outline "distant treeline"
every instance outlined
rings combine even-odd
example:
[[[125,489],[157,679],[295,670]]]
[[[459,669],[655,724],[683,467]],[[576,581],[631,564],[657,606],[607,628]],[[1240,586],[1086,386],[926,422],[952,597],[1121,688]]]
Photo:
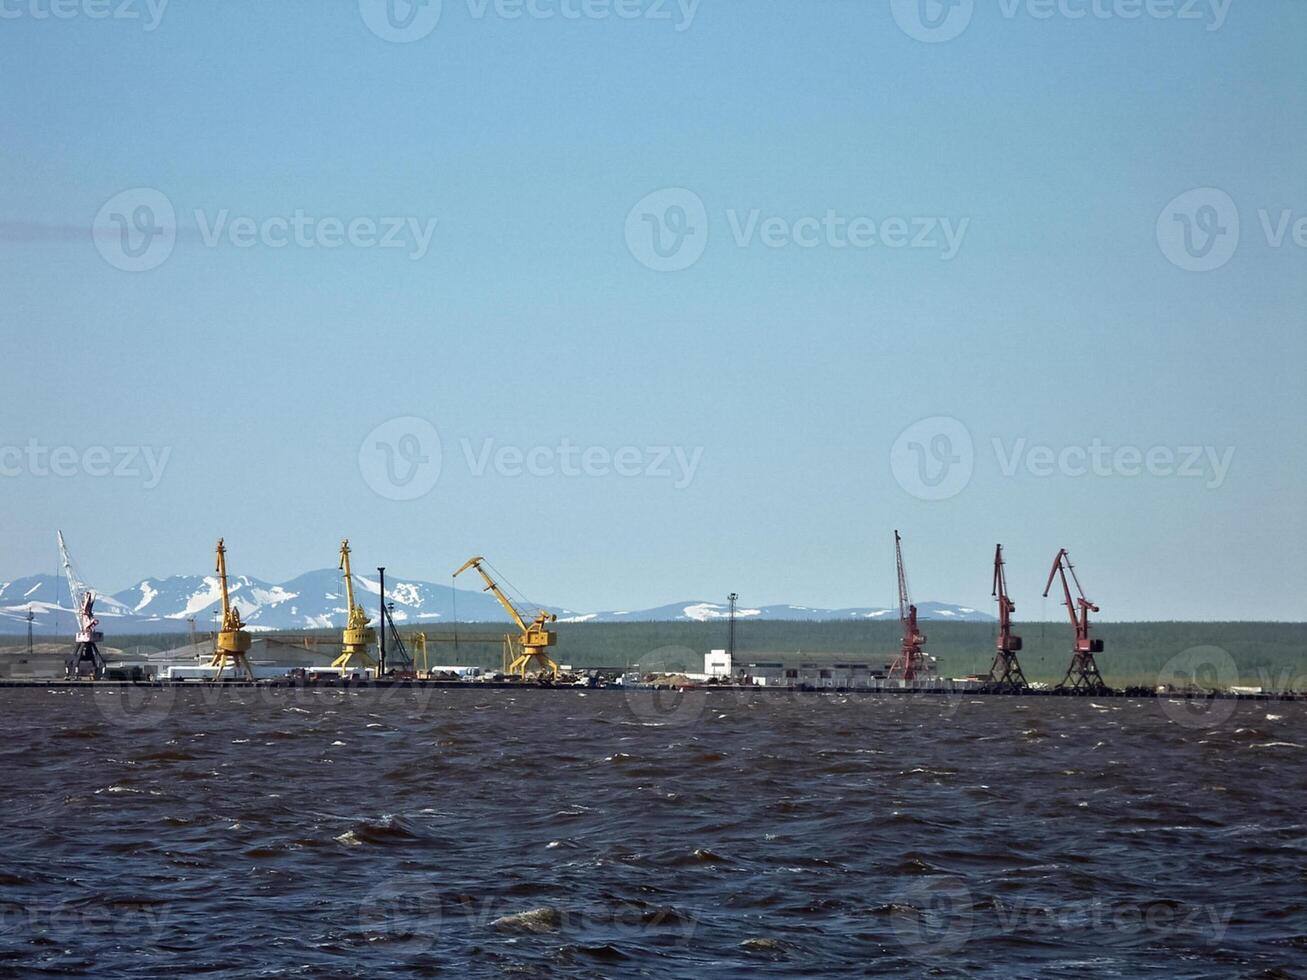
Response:
[[[1307,623],[1184,622],[1095,624],[1094,635],[1103,638],[1106,650],[1097,658],[1106,680],[1114,686],[1173,682],[1177,675],[1195,677],[1199,682],[1307,690]],[[634,622],[617,624],[558,623],[558,645],[551,651],[558,662],[579,667],[606,666],[648,670],[702,670],[702,654],[727,645],[726,623]],[[755,661],[863,662],[881,666],[894,657],[900,633],[897,621],[820,622],[740,620],[736,627],[737,664]],[[932,621],[924,623],[927,651],[939,659],[942,672],[952,677],[986,672],[992,659],[997,626],[987,623]],[[492,667],[501,664],[503,625],[476,623],[457,626],[446,624],[420,627],[428,638],[428,662],[433,665],[477,664]],[[1024,643],[1021,659],[1029,681],[1058,682],[1067,668],[1072,638],[1067,622],[1018,624]],[[158,651],[188,643],[186,635],[110,636],[108,644],[129,654]],[[329,639],[338,636],[338,631],[320,630],[310,634]],[[401,634],[411,637],[419,628],[402,626]],[[332,656],[330,647],[320,647],[324,660]]]

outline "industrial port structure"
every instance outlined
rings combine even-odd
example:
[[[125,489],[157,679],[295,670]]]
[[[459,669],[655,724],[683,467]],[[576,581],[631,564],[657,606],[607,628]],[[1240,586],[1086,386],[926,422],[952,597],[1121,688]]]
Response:
[[[356,680],[367,679],[420,680],[421,676],[394,621],[385,586],[385,567],[380,567],[378,629],[356,597],[349,540],[343,539],[338,552],[344,588],[345,622],[338,643],[340,652],[328,667],[314,668],[314,675]],[[489,564],[482,555],[470,558],[452,574],[451,580],[474,569],[508,616],[516,631],[503,634],[504,673],[520,682],[532,679],[543,684],[558,681],[562,671],[548,651],[557,644],[556,615],[542,608],[529,613],[511,599],[487,569]],[[1045,598],[1059,581],[1073,636],[1070,663],[1055,691],[1081,695],[1109,692],[1094,655],[1103,651],[1103,640],[1091,635],[1090,613],[1099,613],[1099,606],[1087,598],[1066,548],[1057,551],[1044,591]],[[924,650],[927,638],[919,627],[917,607],[912,600],[905,567],[902,535],[893,531],[901,638],[898,652],[879,677],[896,689],[931,688],[942,684],[936,659]],[[217,539],[215,572],[221,600],[221,625],[214,635],[209,670],[188,674],[186,678],[221,682],[230,668],[238,681],[253,682],[257,676],[248,656],[253,640],[229,591],[225,542]],[[1018,694],[1031,691],[1020,662],[1021,637],[1012,630],[1016,604],[1009,595],[1002,544],[996,545],[993,563],[992,596],[997,604],[997,637],[993,661],[987,675],[970,678],[985,692]],[[65,666],[68,679],[102,680],[108,668],[98,647],[105,637],[94,614],[95,592],[85,585],[72,560],[61,531],[57,543],[77,621],[76,644]],[[408,640],[422,657],[422,670],[431,675],[426,632],[409,633]],[[730,594],[729,650],[734,655],[735,593]],[[335,642],[305,639],[305,645]]]

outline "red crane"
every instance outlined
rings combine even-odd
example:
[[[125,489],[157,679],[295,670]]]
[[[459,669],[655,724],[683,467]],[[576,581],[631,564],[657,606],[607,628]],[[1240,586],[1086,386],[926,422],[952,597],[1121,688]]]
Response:
[[[1075,634],[1075,643],[1072,659],[1066,675],[1056,687],[1089,692],[1105,690],[1106,686],[1093,655],[1104,650],[1103,640],[1090,637],[1089,612],[1099,612],[1099,607],[1086,598],[1066,549],[1061,549],[1056,556],[1043,595],[1047,597],[1055,578],[1060,577],[1069,618]],[[1069,582],[1075,582],[1077,596],[1073,597]]]
[[[1012,633],[1011,615],[1016,608],[1007,591],[1002,545],[998,543],[994,559],[992,594],[998,599],[999,631],[996,647],[996,654],[986,682],[996,689],[1008,691],[1027,689],[1028,684],[1016,653],[1022,649],[1022,638]]]
[[[913,681],[923,674],[929,674],[932,670],[928,657],[920,647],[928,638],[918,630],[917,609],[910,599],[902,555],[900,533],[895,529],[895,544],[900,618],[903,634],[900,653],[890,666],[887,677],[901,676],[904,681]]]

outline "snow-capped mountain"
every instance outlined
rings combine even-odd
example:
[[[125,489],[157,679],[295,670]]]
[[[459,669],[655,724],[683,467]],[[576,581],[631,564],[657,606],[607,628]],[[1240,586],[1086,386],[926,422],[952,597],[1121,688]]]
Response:
[[[222,605],[218,579],[210,575],[145,579],[127,590],[97,598],[96,611],[106,632],[184,632],[192,616],[199,630],[211,628]],[[277,585],[247,576],[229,577],[229,592],[245,623],[253,630],[306,629],[340,627],[344,623],[346,601],[339,571],[321,568]],[[508,617],[492,594],[388,575],[386,589],[397,625],[448,622],[508,622]],[[74,623],[66,582],[51,575],[36,575],[0,584],[0,632],[22,632],[30,606],[36,628],[44,632],[71,632]],[[652,608],[584,613],[558,606],[545,606],[563,622],[714,621],[729,615],[725,603],[691,600]],[[895,619],[898,610],[872,607],[829,609],[782,604],[737,607],[740,619],[829,621],[859,619]],[[991,621],[991,616],[968,607],[926,601],[918,606],[921,619]],[[378,579],[354,575],[356,599],[375,616],[380,589]]]

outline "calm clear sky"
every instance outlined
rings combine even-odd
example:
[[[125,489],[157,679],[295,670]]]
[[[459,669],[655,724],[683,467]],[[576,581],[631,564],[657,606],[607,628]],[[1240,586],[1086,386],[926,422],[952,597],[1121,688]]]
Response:
[[[3,353],[0,580],[55,569],[55,527],[61,526],[92,584],[116,591],[145,576],[211,572],[213,539],[226,535],[232,571],[275,580],[334,563],[339,538],[352,537],[356,564],[439,581],[471,554],[485,554],[530,597],[580,608],[630,608],[739,591],[744,601],[866,606],[894,601],[892,529],[902,529],[916,597],[989,606],[990,556],[1002,540],[1021,615],[1059,615],[1039,594],[1056,548],[1067,547],[1105,618],[1306,618],[1307,225],[1307,5],[1295,0],[1167,2],[979,0],[953,8],[885,0],[777,3],[539,0],[529,8],[461,0],[415,9],[376,2],[171,4],[164,9],[70,0],[54,18],[48,0],[5,0],[0,7],[0,276]],[[57,473],[41,453],[65,447]]]

